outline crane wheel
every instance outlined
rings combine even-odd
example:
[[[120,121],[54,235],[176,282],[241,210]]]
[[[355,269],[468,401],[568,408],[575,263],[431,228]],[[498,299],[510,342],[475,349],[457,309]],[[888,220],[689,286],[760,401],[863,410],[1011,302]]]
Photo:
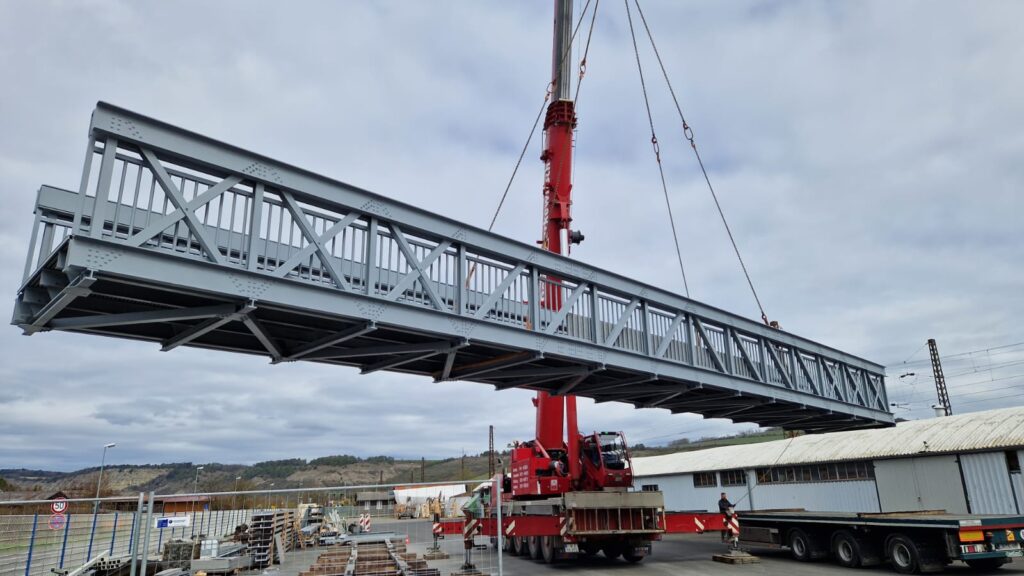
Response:
[[[535,536],[531,536],[527,538],[527,546],[529,553],[530,558],[534,560],[539,560],[541,557],[541,551],[540,538]]]
[[[539,546],[541,550],[541,558],[545,564],[551,564],[555,562],[556,558],[554,537],[550,536],[544,536],[539,538]]]

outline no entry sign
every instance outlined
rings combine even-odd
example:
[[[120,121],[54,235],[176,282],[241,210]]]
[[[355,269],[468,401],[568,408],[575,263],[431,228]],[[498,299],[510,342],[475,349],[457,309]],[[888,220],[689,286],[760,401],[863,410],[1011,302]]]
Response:
[[[66,524],[66,517],[62,514],[54,514],[49,517],[48,524],[49,529],[54,530],[59,530],[64,528]]]
[[[51,511],[56,515],[63,514],[67,509],[68,504],[65,498],[62,497],[58,497],[51,502]]]

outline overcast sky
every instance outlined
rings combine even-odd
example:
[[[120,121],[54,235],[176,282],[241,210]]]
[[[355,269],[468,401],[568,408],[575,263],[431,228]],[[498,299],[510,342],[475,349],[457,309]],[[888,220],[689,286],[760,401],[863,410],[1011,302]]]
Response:
[[[1024,342],[1024,105],[1022,2],[651,2],[642,4],[767,313],[787,330],[889,366],[889,391],[899,417],[927,417],[935,397],[923,342],[934,337],[949,358],[946,371],[954,410],[965,413],[1024,401],[1024,346],[999,347]],[[478,226],[486,226],[539,108],[550,73],[551,2],[23,2],[0,0],[0,290],[8,295],[0,314],[9,319],[28,244],[35,192],[41,183],[76,188],[91,110],[100,99]],[[532,394],[467,383],[433,383],[427,379],[297,363],[271,366],[262,358],[186,349],[161,354],[156,345],[53,332],[26,337],[10,326],[0,331],[0,466],[67,470],[98,464],[103,443],[117,442],[108,463],[235,462],[341,454],[449,457],[486,450],[488,424],[495,424],[498,445],[533,435]],[[669,289],[682,292],[622,3],[601,2],[580,100],[573,224],[588,236],[573,257]],[[753,318],[759,316],[647,47],[640,46],[693,298]],[[724,421],[583,400],[582,429],[622,429],[634,444],[746,430]],[[534,140],[495,231],[525,242],[536,241],[541,225],[539,140]]]

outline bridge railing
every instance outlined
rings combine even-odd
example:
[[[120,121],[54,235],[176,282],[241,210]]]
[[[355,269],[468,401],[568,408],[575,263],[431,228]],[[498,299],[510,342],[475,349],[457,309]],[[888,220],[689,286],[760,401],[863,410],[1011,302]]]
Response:
[[[79,235],[202,261],[214,265],[428,309],[444,314],[503,324],[552,337],[569,339],[883,412],[887,407],[882,366],[624,277],[230,146],[131,112],[101,103],[94,112],[80,190],[71,192],[45,187],[40,190],[32,245],[25,270],[26,280],[69,235]]]

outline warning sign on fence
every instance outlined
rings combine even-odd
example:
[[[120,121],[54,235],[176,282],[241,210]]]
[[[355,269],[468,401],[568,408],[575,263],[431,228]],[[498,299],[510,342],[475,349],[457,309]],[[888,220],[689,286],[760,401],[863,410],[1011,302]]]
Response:
[[[171,528],[186,527],[190,526],[190,516],[181,516],[179,517],[163,517],[155,519],[155,523],[154,527],[159,529],[162,528]]]

